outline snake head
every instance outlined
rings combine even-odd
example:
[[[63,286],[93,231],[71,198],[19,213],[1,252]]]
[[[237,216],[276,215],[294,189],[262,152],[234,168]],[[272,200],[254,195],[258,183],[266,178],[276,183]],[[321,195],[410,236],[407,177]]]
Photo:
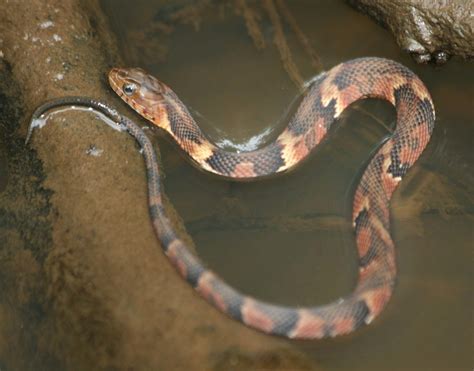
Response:
[[[167,99],[166,97],[173,93],[169,87],[154,77],[148,74],[143,70],[139,68],[112,68],[108,76],[110,85],[115,92],[133,109],[146,118],[158,125],[157,118],[159,118],[166,104]]]

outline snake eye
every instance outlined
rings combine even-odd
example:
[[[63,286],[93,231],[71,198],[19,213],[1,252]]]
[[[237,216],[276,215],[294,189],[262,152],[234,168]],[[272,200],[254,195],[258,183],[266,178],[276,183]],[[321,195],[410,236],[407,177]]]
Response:
[[[123,85],[122,89],[123,91],[127,96],[131,96],[135,92],[137,88],[136,84],[132,83],[127,83]]]

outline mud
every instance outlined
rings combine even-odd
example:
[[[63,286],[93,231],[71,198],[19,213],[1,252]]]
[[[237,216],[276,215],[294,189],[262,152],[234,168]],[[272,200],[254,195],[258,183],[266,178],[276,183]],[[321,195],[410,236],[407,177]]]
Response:
[[[373,0],[347,0],[351,5],[368,14],[389,29],[393,34],[399,46],[403,49],[412,54],[416,61],[421,63],[432,62],[441,64],[446,62],[450,56],[459,56],[466,59],[474,59],[474,5],[473,1],[459,0],[447,1],[433,0],[387,1]]]
[[[316,362],[280,339],[266,337],[229,320],[198,298],[191,288],[176,274],[159,247],[150,225],[146,201],[145,174],[141,156],[131,137],[112,130],[93,115],[80,112],[68,112],[54,115],[45,127],[35,132],[29,147],[23,145],[29,116],[35,107],[47,99],[69,95],[85,95],[102,99],[118,107],[124,107],[108,88],[105,77],[108,68],[121,62],[102,11],[94,1],[60,0],[16,1],[0,0],[0,107],[2,115],[2,150],[8,154],[8,179],[0,198],[0,239],[3,247],[0,254],[0,369],[29,370],[143,369],[230,370],[237,365],[275,370],[287,369],[318,370]],[[176,227],[187,239],[179,217],[175,215]]]

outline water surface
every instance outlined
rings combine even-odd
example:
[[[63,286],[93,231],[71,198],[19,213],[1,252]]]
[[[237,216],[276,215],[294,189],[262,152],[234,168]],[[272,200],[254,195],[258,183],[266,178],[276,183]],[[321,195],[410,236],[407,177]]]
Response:
[[[404,181],[392,201],[392,230],[398,253],[399,281],[391,303],[377,322],[352,336],[333,341],[294,343],[313,357],[327,370],[466,370],[472,368],[472,308],[473,186],[472,165],[474,69],[472,63],[453,60],[441,68],[417,65],[398,48],[390,34],[340,1],[286,1],[291,13],[319,56],[324,70],[354,57],[377,56],[395,59],[418,73],[432,94],[437,112],[436,128],[430,144]],[[390,131],[395,119],[394,109],[385,102],[369,101],[355,104],[347,110],[328,138],[307,162],[289,174],[253,183],[232,183],[203,174],[191,166],[162,135],[157,140],[163,159],[166,192],[183,219],[204,261],[234,286],[261,299],[292,305],[313,305],[326,303],[350,292],[356,279],[356,252],[350,222],[353,192],[370,154]],[[230,150],[254,148],[274,139],[286,124],[287,114],[303,89],[285,68],[273,39],[276,26],[257,3],[247,2],[262,15],[259,25],[265,44],[263,49],[250,38],[243,16],[236,13],[234,2],[213,2],[185,18],[175,16],[191,2],[154,1],[104,1],[104,7],[109,13],[127,63],[144,68],[171,86],[192,111],[199,124],[212,140]],[[284,34],[299,74],[305,82],[321,72],[280,13]]]

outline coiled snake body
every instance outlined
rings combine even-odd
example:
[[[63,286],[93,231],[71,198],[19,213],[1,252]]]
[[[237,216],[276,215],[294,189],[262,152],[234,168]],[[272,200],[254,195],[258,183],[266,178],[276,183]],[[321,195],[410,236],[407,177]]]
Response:
[[[273,305],[241,294],[205,267],[176,234],[163,206],[159,172],[155,153],[149,139],[138,126],[103,103],[86,98],[72,97],[48,103],[38,108],[33,117],[43,116],[44,112],[59,105],[76,104],[91,106],[107,115],[128,131],[141,145],[146,164],[148,180],[149,208],[153,225],[165,253],[181,275],[211,304],[234,319],[263,332],[292,338],[311,339],[330,337],[350,333],[362,325],[370,323],[385,307],[392,293],[396,277],[396,268],[394,244],[390,235],[389,205],[391,196],[404,175],[421,154],[428,142],[434,126],[435,112],[429,92],[419,78],[405,67],[393,61],[379,58],[360,58],[340,64],[318,78],[311,86],[288,125],[275,141],[255,151],[241,153],[227,152],[212,144],[198,127],[186,107],[169,87],[140,69],[111,69],[109,81],[114,91],[137,112],[168,133],[197,165],[208,172],[235,179],[251,179],[286,171],[301,162],[325,136],[331,125],[346,107],[355,101],[370,97],[387,100],[395,106],[397,114],[397,125],[392,135],[377,151],[366,168],[355,192],[352,217],[358,251],[359,278],[354,291],[346,297],[323,306],[302,308]]]

